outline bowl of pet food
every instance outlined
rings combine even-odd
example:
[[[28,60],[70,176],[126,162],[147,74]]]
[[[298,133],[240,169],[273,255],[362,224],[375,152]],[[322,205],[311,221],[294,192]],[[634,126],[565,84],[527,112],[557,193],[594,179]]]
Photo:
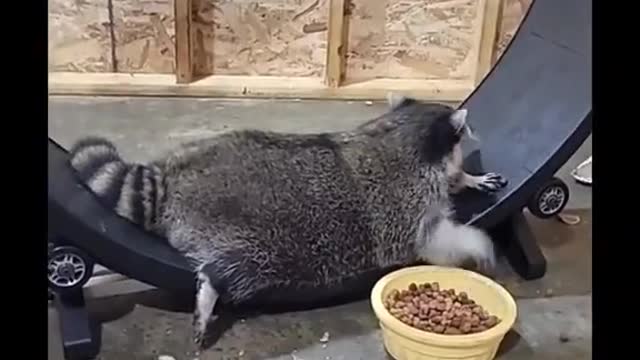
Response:
[[[517,307],[515,301],[506,289],[490,279],[474,272],[461,269],[433,266],[417,266],[399,270],[388,274],[377,282],[371,293],[371,304],[381,327],[384,345],[389,354],[397,360],[424,360],[447,359],[490,360],[495,358],[499,346],[507,332],[512,328],[517,316]]]

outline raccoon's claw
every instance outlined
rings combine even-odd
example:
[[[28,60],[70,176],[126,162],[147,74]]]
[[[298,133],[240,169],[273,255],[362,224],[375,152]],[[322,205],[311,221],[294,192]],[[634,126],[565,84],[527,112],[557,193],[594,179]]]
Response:
[[[193,337],[193,340],[196,345],[198,348],[203,349],[205,344],[205,336],[204,332],[199,330],[195,330]]]
[[[507,179],[501,175],[496,173],[487,173],[479,178],[476,186],[478,190],[489,193],[498,191],[505,187],[508,183]]]
[[[490,260],[486,260],[478,263],[477,269],[476,271],[481,274],[485,276],[493,279],[495,276],[495,272],[496,268],[494,262]]]

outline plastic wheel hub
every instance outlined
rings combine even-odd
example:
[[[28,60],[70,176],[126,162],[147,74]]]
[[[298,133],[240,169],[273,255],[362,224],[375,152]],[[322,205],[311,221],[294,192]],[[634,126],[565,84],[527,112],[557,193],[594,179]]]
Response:
[[[49,260],[48,273],[48,278],[50,282],[60,287],[70,287],[80,283],[86,272],[86,265],[83,259],[77,255],[68,253],[64,253],[53,257]]]
[[[546,190],[540,197],[539,207],[540,211],[546,215],[550,215],[555,213],[559,211],[563,204],[566,196],[562,188],[555,186],[557,187],[552,187]]]

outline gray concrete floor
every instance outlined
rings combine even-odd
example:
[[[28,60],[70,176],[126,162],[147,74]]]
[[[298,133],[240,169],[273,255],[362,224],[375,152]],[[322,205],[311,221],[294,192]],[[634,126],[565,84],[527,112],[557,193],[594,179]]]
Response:
[[[212,348],[198,355],[191,343],[191,318],[188,307],[169,295],[154,290],[144,293],[95,300],[90,303],[92,313],[103,322],[102,350],[100,358],[105,360],[154,359],[161,355],[170,355],[178,359],[215,359],[297,360],[345,359],[387,360],[376,322],[367,302],[358,302],[342,306],[305,312],[261,316],[235,322]],[[102,135],[113,140],[127,159],[138,161],[147,160],[181,142],[212,135],[230,128],[265,128],[282,131],[310,132],[328,130],[347,129],[381,112],[385,105],[381,103],[370,105],[360,102],[237,100],[95,98],[71,98],[57,97],[50,99],[49,135],[66,147],[85,134]],[[590,138],[557,174],[570,185],[572,197],[567,209],[583,218],[580,224],[571,227],[554,220],[543,221],[529,217],[549,263],[548,273],[543,279],[523,283],[503,264],[500,280],[518,299],[519,319],[514,330],[505,340],[499,359],[586,359],[591,357],[591,189],[577,184],[570,178],[569,172],[592,153]],[[49,359],[62,359],[56,313],[50,308]],[[324,347],[319,341],[325,331],[330,333],[330,341]]]

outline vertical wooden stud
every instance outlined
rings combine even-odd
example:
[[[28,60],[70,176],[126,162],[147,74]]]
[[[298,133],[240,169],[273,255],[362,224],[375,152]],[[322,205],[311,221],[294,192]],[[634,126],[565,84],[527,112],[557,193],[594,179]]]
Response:
[[[327,86],[334,88],[339,87],[345,76],[345,68],[347,47],[348,25],[348,13],[350,0],[330,0],[329,11],[329,18],[327,43],[327,55],[325,67],[325,81]]]
[[[174,0],[175,24],[175,46],[176,80],[178,84],[183,84],[191,82],[193,78],[193,53],[191,25],[192,0]]]
[[[495,44],[498,39],[504,0],[485,0],[485,5],[482,28],[482,32],[475,80],[476,85],[480,83],[489,72],[494,64],[495,56]]]

